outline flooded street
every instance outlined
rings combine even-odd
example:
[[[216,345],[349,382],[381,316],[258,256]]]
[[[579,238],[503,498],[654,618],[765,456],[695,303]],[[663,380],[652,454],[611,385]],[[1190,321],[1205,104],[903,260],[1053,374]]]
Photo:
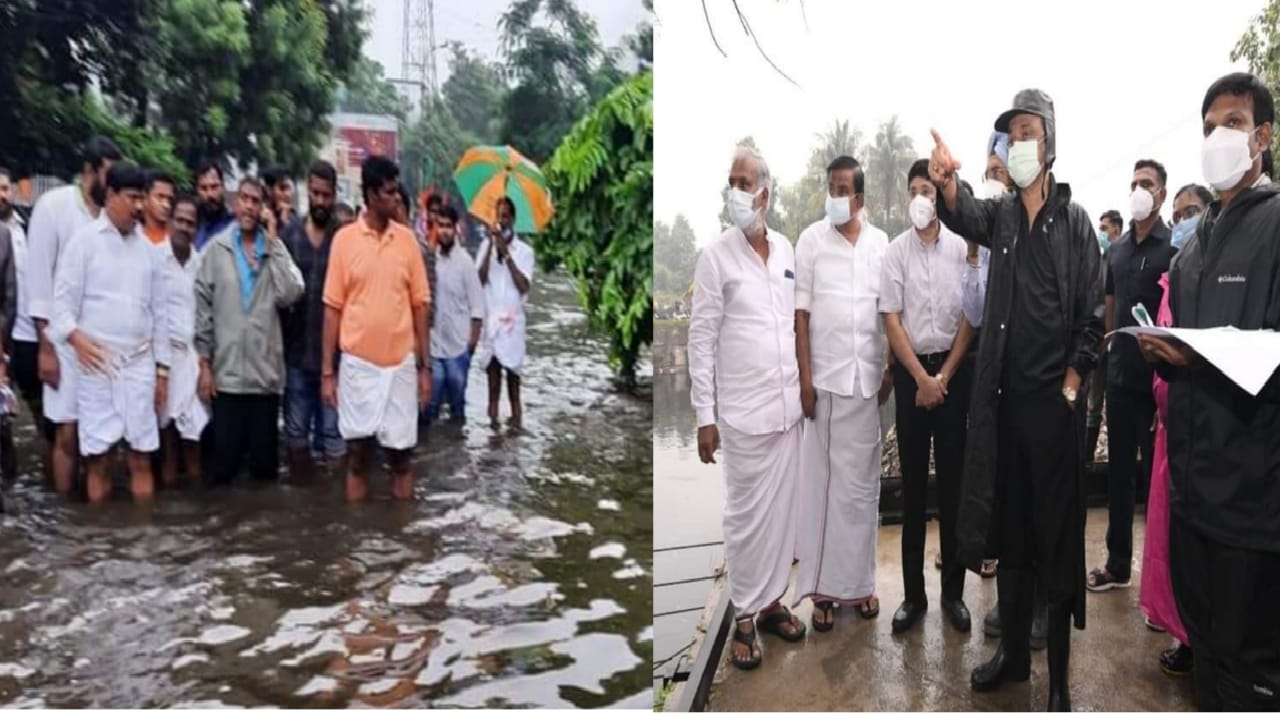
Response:
[[[415,501],[393,504],[383,471],[371,483],[373,499],[358,507],[344,504],[337,474],[310,487],[287,485],[163,491],[149,510],[118,499],[98,509],[59,500],[34,477],[33,430],[25,418],[17,429],[23,476],[7,494],[10,513],[0,517],[0,707],[364,707],[650,707],[652,683],[644,667],[653,655],[652,536],[652,402],[614,391],[606,358],[607,338],[588,333],[570,281],[558,275],[536,279],[529,307],[529,353],[523,387],[526,429],[519,435],[487,428],[485,375],[473,367],[468,392],[469,425],[462,429],[438,425],[418,454]]]

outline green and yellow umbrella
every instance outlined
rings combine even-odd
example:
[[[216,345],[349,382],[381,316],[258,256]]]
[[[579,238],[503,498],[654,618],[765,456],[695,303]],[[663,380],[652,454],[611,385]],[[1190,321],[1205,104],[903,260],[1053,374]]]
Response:
[[[456,166],[454,180],[467,205],[469,212],[491,224],[496,221],[496,203],[502,196],[510,197],[516,208],[515,231],[522,233],[538,233],[551,221],[554,210],[544,175],[536,165],[510,146],[477,146],[466,151]]]

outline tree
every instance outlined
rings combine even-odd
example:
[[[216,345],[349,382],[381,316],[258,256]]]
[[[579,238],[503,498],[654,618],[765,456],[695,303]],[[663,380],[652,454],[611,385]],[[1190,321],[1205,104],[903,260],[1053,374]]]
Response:
[[[501,66],[487,61],[471,52],[460,42],[449,43],[451,55],[449,76],[442,88],[442,94],[446,101],[449,111],[453,114],[462,130],[487,142],[496,140],[500,134],[502,121],[500,115],[506,90]]]
[[[880,125],[874,144],[868,150],[867,187],[867,207],[873,223],[886,232],[891,238],[907,228],[908,221],[906,216],[907,190],[906,174],[916,159],[912,140],[902,132],[896,115]]]
[[[468,147],[481,143],[480,139],[463,130],[454,116],[449,105],[441,101],[428,99],[424,104],[420,117],[407,133],[401,146],[400,157],[403,177],[407,185],[416,192],[426,187],[433,185],[450,193],[457,194],[453,179],[453,171],[457,162]]]
[[[409,104],[397,91],[393,84],[387,81],[384,69],[380,63],[363,56],[356,62],[352,71],[345,79],[337,94],[337,110],[341,112],[393,115],[402,122],[406,121],[409,111]]]
[[[1231,53],[1230,58],[1233,62],[1243,59],[1247,62],[1250,72],[1259,77],[1264,84],[1271,90],[1273,97],[1280,97],[1280,0],[1269,0],[1268,4],[1253,20],[1249,28],[1239,40]],[[1280,133],[1273,132],[1271,150],[1273,158],[1280,154]]]
[[[509,77],[516,84],[503,101],[502,142],[512,145],[537,163],[549,158],[578,118],[586,113],[593,89],[599,92],[605,87],[594,77],[603,53],[594,21],[576,7],[572,0],[516,0],[500,19],[501,47]],[[606,75],[613,76],[613,72],[606,67]],[[545,18],[541,24],[534,21]]]
[[[646,72],[620,85],[575,125],[543,168],[558,212],[546,232],[535,239],[541,263],[547,270],[561,263],[575,280],[579,296],[593,327],[611,333],[610,361],[628,387],[636,386],[635,370],[643,347],[652,343],[653,323],[653,245],[652,198],[653,133],[652,72]]]
[[[688,220],[682,214],[678,214],[670,227],[658,221],[654,226],[654,255],[653,260],[656,272],[660,269],[666,272],[661,283],[655,275],[654,290],[681,297],[685,294],[693,280],[697,257],[694,231]]]
[[[849,122],[836,119],[829,131],[816,134],[817,145],[812,149],[805,175],[793,186],[790,192],[783,190],[787,215],[795,214],[797,218],[788,217],[788,224],[802,229],[812,222],[824,216],[828,188],[826,167],[837,157],[846,155],[857,159],[861,149],[861,131],[855,127],[851,127]]]

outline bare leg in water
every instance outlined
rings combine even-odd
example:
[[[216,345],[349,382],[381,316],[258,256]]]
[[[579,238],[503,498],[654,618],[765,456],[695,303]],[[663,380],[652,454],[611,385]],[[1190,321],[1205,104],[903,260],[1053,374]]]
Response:
[[[346,478],[345,491],[347,502],[361,502],[368,496],[368,473],[372,461],[375,439],[371,438],[348,441],[348,470]]]
[[[414,481],[411,466],[411,450],[387,450],[390,468],[393,497],[398,500],[408,500],[412,498]]]
[[[151,453],[140,452],[129,450],[127,462],[128,462],[132,495],[136,502],[148,502],[154,498],[155,488],[155,480],[152,470]]]
[[[488,412],[491,423],[491,427],[496,428],[500,427],[499,416],[499,407],[501,391],[501,379],[502,369],[495,356],[490,362],[487,369],[489,396]]]
[[[73,491],[76,474],[76,465],[78,450],[77,424],[73,422],[57,424],[53,457],[53,473],[56,490],[62,495],[69,496]],[[99,470],[100,474],[105,475],[106,471],[106,455],[96,458],[101,464]]]
[[[520,376],[512,371],[506,370],[509,399],[512,413],[510,422],[511,426],[518,429],[522,426],[522,406],[520,396]]]

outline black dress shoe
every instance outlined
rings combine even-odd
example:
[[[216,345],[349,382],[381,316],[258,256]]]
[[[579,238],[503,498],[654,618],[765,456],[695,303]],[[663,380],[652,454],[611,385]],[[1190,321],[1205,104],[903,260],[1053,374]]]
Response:
[[[963,600],[949,600],[944,598],[942,601],[942,608],[945,615],[956,630],[962,632],[969,632],[971,627],[971,618],[970,613]]]
[[[971,675],[971,686],[973,690],[980,692],[988,692],[998,689],[1004,682],[1020,682],[1029,680],[1030,674],[1030,668],[1029,661],[1024,667],[1018,668],[1012,667],[1004,646],[1003,641],[998,647],[995,655],[987,662],[975,668]]]
[[[928,605],[927,601],[917,603],[909,600],[903,602],[895,613],[892,619],[892,629],[893,633],[901,633],[911,628],[926,612]]]
[[[1162,670],[1169,675],[1180,676],[1192,673],[1194,666],[1194,658],[1191,646],[1178,643],[1174,646],[1162,652],[1159,658],[1159,662]]]
[[[987,637],[996,638],[1001,638],[1001,623],[999,613],[999,607],[997,603],[987,614],[984,619],[984,633]]]
[[[1046,712],[1071,712],[1069,693],[1065,684],[1061,689],[1050,688]]]

